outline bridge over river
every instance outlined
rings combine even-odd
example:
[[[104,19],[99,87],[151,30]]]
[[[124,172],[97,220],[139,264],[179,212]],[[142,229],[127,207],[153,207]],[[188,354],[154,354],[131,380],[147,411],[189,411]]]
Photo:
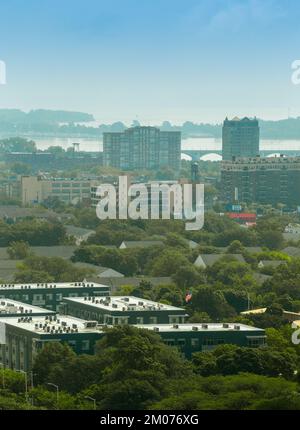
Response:
[[[222,156],[222,150],[212,149],[198,150],[194,150],[182,149],[181,152],[182,155],[186,155],[191,157],[192,161],[197,161],[203,158],[204,156],[209,155],[217,155]],[[264,149],[260,150],[260,156],[263,157],[267,157],[276,154],[276,155],[281,154],[285,156],[291,157],[300,156],[300,149],[298,150],[291,150],[273,149],[269,150]]]

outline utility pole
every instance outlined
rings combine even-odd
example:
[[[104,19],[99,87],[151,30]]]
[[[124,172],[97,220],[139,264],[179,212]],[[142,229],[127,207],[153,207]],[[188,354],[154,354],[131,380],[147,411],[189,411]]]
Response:
[[[0,363],[0,364],[2,367],[2,386],[4,390],[5,388],[5,373],[4,371],[5,367],[4,363]]]
[[[26,372],[22,370],[18,370],[16,371],[24,374],[25,384],[25,398],[27,403],[29,402],[28,395],[28,383],[27,372]]]

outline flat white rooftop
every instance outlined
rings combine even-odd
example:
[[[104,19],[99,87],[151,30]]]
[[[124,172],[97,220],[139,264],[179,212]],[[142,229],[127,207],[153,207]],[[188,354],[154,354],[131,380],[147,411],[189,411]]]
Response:
[[[42,315],[51,314],[55,314],[53,311],[36,306],[17,301],[12,300],[8,299],[0,299],[0,317],[7,316],[11,314],[19,314],[21,315],[26,314],[30,315],[31,314],[38,314]]]
[[[56,288],[57,289],[80,288],[92,287],[101,289],[102,288],[108,289],[109,287],[107,285],[89,282],[72,282],[70,283],[37,283],[31,284],[33,283],[23,284],[0,284],[0,293],[4,290],[15,290],[38,289],[52,289]]]
[[[45,316],[34,316],[12,317],[4,317],[0,319],[0,325],[10,325],[34,333],[41,335],[54,335],[76,333],[104,333],[105,328],[112,328],[114,326],[100,325],[95,321],[89,321],[70,316],[62,315],[49,315]],[[245,332],[251,334],[252,331],[255,337],[259,331],[261,336],[265,336],[265,330],[246,325],[230,323],[226,325],[221,323],[211,323],[209,324],[174,324],[138,325],[133,326],[137,328],[150,330],[161,333],[214,332]]]
[[[96,308],[108,310],[113,311],[181,311],[185,313],[185,310],[181,308],[152,301],[132,296],[107,296],[102,298],[92,297],[80,297],[68,298],[63,299],[67,302],[72,302],[84,305],[92,306]]]
[[[235,331],[235,332],[239,331],[243,332],[244,331],[261,331],[263,335],[264,330],[255,327],[237,323],[219,323],[197,324],[188,324],[166,324],[144,325],[135,325],[135,327],[145,329],[151,330],[159,332],[192,332],[196,331],[209,332],[214,332]]]
[[[17,317],[1,318],[0,323],[6,324],[39,334],[44,334],[48,335],[78,333],[102,332],[101,327],[98,326],[97,322],[93,321],[88,321],[71,316],[61,315],[49,315],[45,316],[33,316]]]

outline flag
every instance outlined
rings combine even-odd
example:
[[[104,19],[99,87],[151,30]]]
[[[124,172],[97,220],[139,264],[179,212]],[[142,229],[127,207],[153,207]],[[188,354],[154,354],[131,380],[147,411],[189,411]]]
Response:
[[[192,298],[192,293],[191,292],[187,292],[185,298],[186,303],[190,302]]]

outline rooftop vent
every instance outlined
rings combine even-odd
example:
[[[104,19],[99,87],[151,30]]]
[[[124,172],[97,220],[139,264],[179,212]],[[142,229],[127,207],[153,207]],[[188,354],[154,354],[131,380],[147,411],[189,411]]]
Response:
[[[98,324],[98,322],[96,321],[88,321],[84,323],[84,327],[87,328],[95,328]]]

